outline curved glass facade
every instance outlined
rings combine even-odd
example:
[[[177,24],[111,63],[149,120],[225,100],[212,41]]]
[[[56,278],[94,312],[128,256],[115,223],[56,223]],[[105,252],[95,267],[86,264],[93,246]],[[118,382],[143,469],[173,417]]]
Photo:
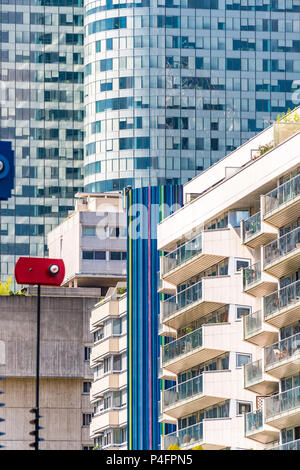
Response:
[[[121,189],[125,185],[141,186],[185,182],[266,127],[281,113],[297,105],[298,71],[300,67],[300,6],[297,0],[246,0],[242,2],[233,0],[148,0],[134,1],[108,0],[98,1],[86,0],[85,5],[85,106],[86,110],[85,131],[86,140],[85,166],[98,162],[97,172],[85,171],[85,190],[93,192]]]

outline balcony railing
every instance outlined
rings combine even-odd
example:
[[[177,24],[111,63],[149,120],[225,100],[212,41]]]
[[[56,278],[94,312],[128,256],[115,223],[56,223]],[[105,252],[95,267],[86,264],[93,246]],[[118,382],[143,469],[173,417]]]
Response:
[[[263,376],[262,360],[261,359],[254,362],[246,364],[244,367],[244,381],[245,387],[247,387],[262,380]]]
[[[277,366],[275,365],[279,363],[293,357],[300,353],[300,333],[297,334],[265,347],[265,367],[268,367],[272,365]]]
[[[268,419],[274,417],[279,414],[293,410],[300,407],[300,387],[296,387],[281,393],[272,396],[265,399],[265,418]]]
[[[279,186],[275,189],[265,195],[265,202],[264,209],[265,217],[270,213],[277,209],[282,205],[287,203],[287,202],[291,201],[300,195],[300,175],[298,175],[293,178]]]
[[[263,315],[261,310],[251,313],[245,317],[244,323],[245,329],[244,334],[245,332],[245,339],[246,339],[253,336],[262,330],[263,320]]]
[[[200,328],[172,342],[165,345],[163,349],[163,353],[162,358],[164,364],[169,361],[187,353],[201,346],[202,346],[202,328]]]
[[[252,238],[253,236],[261,231],[261,216],[260,211],[244,221],[244,232],[243,236],[244,242],[245,242]]]
[[[261,280],[261,264],[262,263],[258,262],[256,263],[243,269],[243,284],[244,290],[245,290],[251,287],[252,285]]]
[[[300,439],[292,441],[291,441],[281,445],[272,448],[269,450],[277,450],[275,451],[282,450],[300,450]]]
[[[196,424],[180,430],[178,430],[172,433],[168,434],[164,436],[164,450],[166,450],[172,445],[177,445],[181,449],[186,446],[190,446],[191,444],[196,443],[203,440],[203,423],[201,422]]]
[[[245,434],[246,436],[260,431],[263,427],[263,414],[262,410],[259,410],[245,414]]]
[[[266,319],[270,316],[282,309],[292,305],[300,299],[300,281],[295,281],[297,282],[292,283],[287,286],[272,293],[264,297],[264,318]]]
[[[177,385],[165,390],[163,395],[163,399],[164,407],[168,407],[175,404],[179,402],[187,399],[195,395],[197,395],[203,392],[203,377],[204,376],[200,375],[195,377]]]
[[[265,266],[295,250],[300,247],[300,226],[294,230],[288,233],[274,241],[264,246],[264,264]]]
[[[189,287],[173,296],[170,297],[163,302],[163,307],[162,312],[163,319],[170,317],[178,311],[188,306],[189,305],[194,303],[202,298],[202,283],[201,281]]]
[[[164,256],[162,266],[162,274],[164,275],[177,267],[181,264],[185,262],[202,252],[202,232],[195,237],[182,245],[173,251]]]

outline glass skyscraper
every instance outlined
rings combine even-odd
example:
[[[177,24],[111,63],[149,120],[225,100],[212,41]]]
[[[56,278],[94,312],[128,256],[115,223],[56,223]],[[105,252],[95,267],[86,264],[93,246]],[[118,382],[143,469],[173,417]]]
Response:
[[[15,152],[16,174],[16,183],[13,197],[6,203],[1,203],[0,214],[0,248],[1,260],[0,273],[3,280],[13,273],[15,262],[20,255],[30,256],[43,256],[46,252],[46,234],[60,222],[73,207],[73,194],[82,189],[83,145],[84,93],[83,89],[84,75],[84,58],[83,54],[84,32],[84,19],[83,0],[0,0],[1,10],[0,25],[1,56],[1,115],[0,140],[12,141]]]
[[[136,0],[1,0],[1,116],[0,139],[12,141],[16,154],[16,187],[13,198],[1,204],[0,227],[1,278],[13,272],[14,261],[21,255],[44,256],[46,234],[65,217],[73,205],[73,194],[79,190],[94,192],[118,190],[129,184],[133,187],[183,183],[208,167],[268,125],[282,112],[299,104],[300,92],[300,0]]]
[[[184,182],[212,164],[268,125],[278,114],[296,106],[300,63],[300,1],[295,0],[85,0],[85,94],[86,116],[85,126],[86,140],[85,175],[84,184],[87,191],[108,191],[121,188],[125,185],[141,186]]]

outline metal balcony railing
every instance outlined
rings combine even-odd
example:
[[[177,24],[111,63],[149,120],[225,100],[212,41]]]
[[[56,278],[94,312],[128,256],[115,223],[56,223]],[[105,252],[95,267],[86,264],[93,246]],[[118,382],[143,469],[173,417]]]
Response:
[[[279,363],[288,359],[292,359],[292,358],[300,353],[300,332],[294,335],[284,339],[269,346],[265,346],[265,368],[273,365],[275,366]]]
[[[271,263],[275,261],[297,249],[300,248],[300,226],[294,230],[286,234],[274,241],[264,246],[263,250],[264,252],[264,267]]]
[[[253,236],[261,231],[261,216],[260,212],[258,212],[250,217],[244,221],[244,225],[243,238],[244,242],[245,242],[252,238]]]
[[[202,232],[192,239],[188,241],[173,251],[169,253],[163,257],[162,266],[162,275],[166,274],[177,267],[181,264],[187,261],[202,252]]]
[[[173,296],[172,296],[165,300],[162,304],[162,315],[163,319],[170,317],[178,311],[188,306],[189,305],[194,303],[202,298],[202,281],[196,283]]]
[[[163,364],[171,360],[181,356],[201,346],[202,346],[202,328],[200,328],[174,341],[169,343],[164,346],[163,351],[162,358]]]
[[[245,290],[251,287],[252,285],[261,280],[261,265],[260,261],[250,266],[243,269],[243,284],[244,290]]]
[[[265,418],[269,419],[278,415],[295,409],[300,407],[300,387],[296,387],[291,389],[273,396],[266,398],[264,402],[265,406]]]
[[[244,317],[245,318],[244,323],[244,333],[245,339],[249,338],[253,336],[262,330],[263,324],[263,315],[261,310],[254,312]]]
[[[288,307],[292,305],[300,299],[300,281],[295,281],[297,282],[292,283],[287,286],[276,291],[264,297],[263,304],[264,302],[264,318],[266,319],[270,316],[282,309]]]
[[[279,186],[265,195],[264,202],[265,200],[264,207],[264,211],[265,217],[270,213],[277,209],[281,206],[294,199],[300,195],[300,175],[296,175],[296,176],[292,178],[288,181]]]
[[[254,362],[246,364],[244,367],[244,381],[245,387],[251,386],[252,384],[257,383],[262,380],[263,376],[262,360],[261,359]]]
[[[199,394],[203,392],[203,377],[204,376],[200,375],[195,377],[177,385],[165,390],[163,394],[163,399],[164,407],[168,407],[182,401]]]
[[[172,433],[168,434],[163,437],[164,446],[164,450],[168,450],[171,445],[177,445],[180,449],[184,447],[203,440],[203,423],[201,422],[183,429],[178,430]]]

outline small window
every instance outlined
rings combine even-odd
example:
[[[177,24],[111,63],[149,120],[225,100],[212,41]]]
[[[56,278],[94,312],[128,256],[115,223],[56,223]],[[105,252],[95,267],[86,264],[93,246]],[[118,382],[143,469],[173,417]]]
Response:
[[[84,226],[83,229],[83,236],[95,236],[96,234],[96,227],[92,227]]]
[[[90,392],[91,386],[91,382],[85,381],[83,383],[83,394],[89,394]]]
[[[243,315],[244,316],[249,315],[251,312],[251,307],[247,306],[236,306],[236,319],[241,319]]]
[[[250,403],[241,402],[237,402],[237,415],[240,415],[251,412],[252,410],[252,404]]]
[[[236,367],[241,367],[245,364],[249,364],[247,363],[251,362],[251,355],[247,354],[236,354]]]
[[[90,425],[92,418],[92,414],[90,413],[83,413],[82,418],[83,416],[83,427],[86,427]]]
[[[85,347],[84,350],[84,359],[85,361],[89,361],[90,360],[91,348],[92,347]]]
[[[235,272],[239,272],[242,268],[248,267],[250,264],[250,260],[240,259],[235,259]]]

